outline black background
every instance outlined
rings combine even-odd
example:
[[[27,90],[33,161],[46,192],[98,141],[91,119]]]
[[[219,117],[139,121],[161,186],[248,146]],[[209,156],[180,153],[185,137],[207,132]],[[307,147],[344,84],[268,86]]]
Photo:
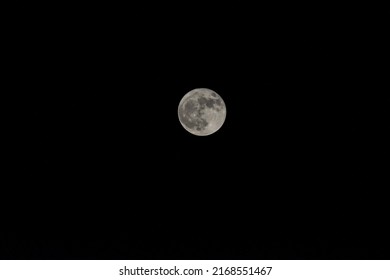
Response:
[[[380,16],[369,26],[366,17],[355,18],[350,10],[327,13],[323,7],[263,7],[225,6],[217,8],[200,4],[173,5],[148,3],[145,7],[119,6],[42,6],[19,4],[9,22],[11,32],[7,91],[11,101],[5,104],[8,146],[5,172],[11,179],[5,183],[2,201],[10,204],[4,212],[0,257],[4,259],[375,259],[388,258],[384,213],[385,174],[388,157],[385,138],[389,128],[386,120],[389,100],[381,83],[387,73],[381,70],[382,57],[376,47],[384,44],[371,27],[382,25]],[[196,137],[185,131],[178,122],[177,107],[185,92],[198,87],[211,88],[222,96],[227,106],[227,120],[219,132],[207,137]]]

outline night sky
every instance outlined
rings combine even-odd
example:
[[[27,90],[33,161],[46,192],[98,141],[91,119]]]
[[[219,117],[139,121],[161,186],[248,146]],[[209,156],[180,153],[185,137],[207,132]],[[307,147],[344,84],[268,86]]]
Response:
[[[8,73],[10,105],[7,121],[10,129],[6,174],[12,177],[6,184],[12,193],[2,195],[2,200],[11,204],[3,214],[10,222],[4,222],[0,243],[0,258],[5,259],[374,259],[388,258],[384,214],[384,175],[389,169],[381,162],[388,159],[387,143],[389,98],[380,82],[386,76],[371,64],[381,59],[375,51],[365,58],[363,36],[376,37],[365,25],[341,13],[329,15],[318,11],[294,13],[283,7],[226,7],[220,10],[198,4],[178,7],[44,7],[20,4],[10,25],[13,31],[11,63]],[[227,109],[226,122],[219,131],[207,137],[197,137],[185,131],[178,119],[177,110],[180,100],[188,91],[200,87],[211,88],[224,99]]]

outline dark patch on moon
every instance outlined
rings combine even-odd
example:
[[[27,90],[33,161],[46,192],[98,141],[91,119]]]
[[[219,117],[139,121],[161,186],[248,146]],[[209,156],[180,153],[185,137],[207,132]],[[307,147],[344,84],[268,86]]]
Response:
[[[217,97],[217,96],[215,92],[211,92],[212,97]]]
[[[196,126],[195,125],[190,117],[191,113],[195,111],[196,109],[196,107],[193,101],[189,100],[184,106],[180,106],[179,111],[179,115],[181,116],[181,120],[188,128],[192,129]]]
[[[195,127],[195,123],[193,123],[191,119],[188,118],[188,116],[185,116],[183,114],[181,120],[184,125],[189,128],[192,129]]]
[[[189,100],[185,105],[185,112],[189,114],[191,114],[195,109],[196,111],[196,106],[193,100]]]
[[[220,105],[221,103],[222,102],[218,99],[208,98],[203,97],[199,97],[198,100],[199,104],[200,104],[202,109],[204,109],[206,105],[209,108],[213,108],[214,106],[214,104]]]
[[[207,99],[204,97],[200,97],[199,96],[198,101],[201,106],[206,104],[207,103]]]
[[[210,108],[213,108],[215,103],[216,103],[216,100],[212,99],[208,99],[206,103],[206,106]]]
[[[205,119],[201,118],[198,118],[196,121],[196,128],[194,128],[198,131],[200,131],[204,129],[208,124],[208,123]]]
[[[203,113],[207,100],[208,99],[204,98],[201,100],[198,99],[199,104],[195,104],[197,103],[193,100],[190,100],[186,103],[179,109],[179,113],[181,117],[181,120],[186,127],[190,129],[195,129],[199,131],[203,130],[208,124],[206,120],[202,118]],[[194,117],[190,116],[194,113],[197,115]]]
[[[207,99],[204,97],[199,97],[197,100],[199,105],[201,105],[196,108],[197,112],[197,116],[200,117],[203,115],[203,112],[205,108],[205,104],[207,103]]]

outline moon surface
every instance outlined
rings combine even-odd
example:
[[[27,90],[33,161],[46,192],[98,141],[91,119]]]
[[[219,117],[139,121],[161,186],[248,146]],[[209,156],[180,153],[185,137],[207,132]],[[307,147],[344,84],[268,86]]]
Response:
[[[198,136],[206,136],[214,133],[221,128],[226,118],[226,107],[222,98],[215,91],[205,88],[198,88],[190,91],[181,99],[178,109],[178,114],[180,122],[187,131]]]

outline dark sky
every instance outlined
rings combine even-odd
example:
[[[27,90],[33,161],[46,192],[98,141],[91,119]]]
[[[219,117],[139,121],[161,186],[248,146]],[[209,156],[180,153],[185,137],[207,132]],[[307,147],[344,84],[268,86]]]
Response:
[[[3,196],[12,205],[5,214],[17,225],[6,224],[3,237],[0,241],[0,257],[19,259],[165,259],[357,259],[388,258],[388,243],[382,238],[384,221],[379,218],[383,210],[383,175],[387,168],[381,162],[388,159],[385,136],[390,126],[386,120],[389,101],[380,82],[386,76],[372,65],[376,54],[366,58],[361,52],[365,47],[362,35],[377,37],[364,24],[343,14],[329,16],[318,12],[291,13],[281,8],[226,7],[218,12],[207,6],[163,7],[171,12],[158,12],[162,7],[138,9],[131,7],[38,7],[20,5],[17,14],[22,20],[9,23],[13,30],[10,76],[11,109],[9,116],[10,159],[7,163],[12,179],[12,194]],[[195,137],[182,129],[177,116],[177,107],[184,94],[196,87],[211,88],[221,95],[227,106],[227,120],[219,132],[207,137]]]

